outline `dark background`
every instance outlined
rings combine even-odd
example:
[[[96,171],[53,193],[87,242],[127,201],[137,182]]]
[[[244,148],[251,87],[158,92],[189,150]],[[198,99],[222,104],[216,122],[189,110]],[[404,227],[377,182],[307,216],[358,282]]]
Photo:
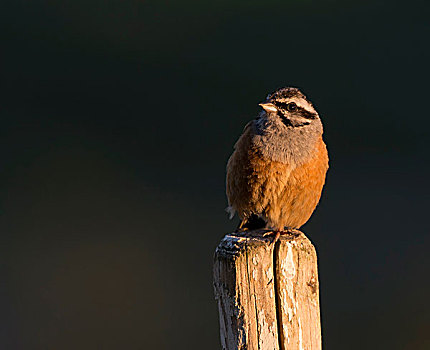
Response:
[[[429,349],[429,205],[429,44],[428,9],[418,2],[336,1],[181,1],[9,0],[0,3],[1,72],[0,277],[0,348],[5,349],[219,349],[218,315],[212,288],[212,253],[223,235],[234,229],[238,221],[228,221],[224,191],[225,164],[244,125],[259,112],[258,103],[273,89],[286,85],[299,86],[312,98],[323,119],[331,166],[320,206],[304,229],[319,252],[323,338],[325,349]]]

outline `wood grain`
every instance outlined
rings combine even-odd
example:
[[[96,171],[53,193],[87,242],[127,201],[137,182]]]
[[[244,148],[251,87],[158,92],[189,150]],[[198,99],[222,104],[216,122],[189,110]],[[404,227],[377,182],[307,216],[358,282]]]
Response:
[[[218,303],[220,322],[220,331],[222,348],[227,350],[242,349],[280,350],[284,349],[301,350],[321,350],[321,332],[319,306],[319,295],[316,252],[312,244],[302,232],[295,235],[283,235],[275,245],[269,244],[272,238],[264,238],[261,230],[245,233],[237,233],[226,235],[217,248],[214,257],[214,282],[215,296]]]

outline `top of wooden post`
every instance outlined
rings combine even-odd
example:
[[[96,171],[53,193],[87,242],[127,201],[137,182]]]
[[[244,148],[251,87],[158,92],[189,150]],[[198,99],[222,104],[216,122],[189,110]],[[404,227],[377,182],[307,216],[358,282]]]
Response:
[[[227,234],[216,249],[214,260],[214,279],[215,295],[219,305],[221,341],[223,349],[264,349],[271,350],[278,349],[317,350],[321,349],[321,335],[319,305],[319,295],[316,252],[308,238],[300,230],[295,234],[282,235],[276,244],[270,244],[273,238],[261,236],[265,230]]]

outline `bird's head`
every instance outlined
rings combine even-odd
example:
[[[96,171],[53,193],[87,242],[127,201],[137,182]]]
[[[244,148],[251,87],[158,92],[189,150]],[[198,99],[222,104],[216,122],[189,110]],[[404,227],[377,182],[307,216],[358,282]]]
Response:
[[[282,123],[289,128],[303,128],[316,124],[320,125],[321,122],[318,114],[312,104],[302,92],[297,88],[289,87],[279,89],[268,95],[265,101],[259,104],[264,110],[267,116],[273,118],[279,118]]]

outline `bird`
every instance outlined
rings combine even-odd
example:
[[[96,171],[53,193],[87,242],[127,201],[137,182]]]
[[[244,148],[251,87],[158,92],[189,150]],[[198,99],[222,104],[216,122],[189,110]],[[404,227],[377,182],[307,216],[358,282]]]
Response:
[[[277,241],[281,235],[295,232],[309,220],[320,199],[329,165],[328,151],[323,139],[323,126],[319,115],[311,101],[297,87],[283,87],[269,94],[263,102],[258,104],[263,108],[257,118],[247,124],[235,145],[234,150],[227,163],[226,190],[230,219],[237,213],[241,221],[236,231],[268,229],[268,235],[274,235],[273,243]]]

